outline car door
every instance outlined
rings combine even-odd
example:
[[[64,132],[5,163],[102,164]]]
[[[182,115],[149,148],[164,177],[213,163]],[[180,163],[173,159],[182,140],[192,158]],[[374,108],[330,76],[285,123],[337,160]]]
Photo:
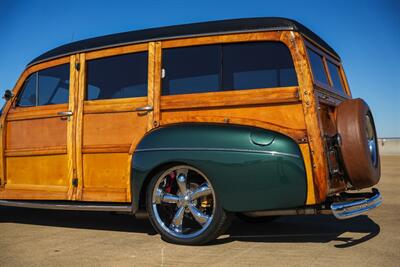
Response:
[[[6,115],[3,138],[4,153],[4,164],[5,186],[0,195],[1,199],[62,200],[69,200],[72,194],[71,185],[73,170],[71,160],[72,147],[68,145],[68,139],[72,139],[73,117],[73,104],[69,101],[74,97],[69,95],[74,82],[71,82],[70,67],[70,56],[56,61],[32,67],[27,70],[30,74],[25,80],[20,88],[16,88],[17,95]]]
[[[148,89],[152,87],[148,74],[149,66],[148,45],[144,44],[85,53],[85,64],[81,63],[81,71],[86,73],[83,90],[81,94],[83,109],[77,139],[79,154],[77,158],[78,166],[81,164],[82,173],[78,174],[82,182],[79,188],[82,192],[78,198],[84,201],[130,202],[130,174],[132,153],[136,145],[147,131],[149,122],[152,126],[152,98],[149,98]]]

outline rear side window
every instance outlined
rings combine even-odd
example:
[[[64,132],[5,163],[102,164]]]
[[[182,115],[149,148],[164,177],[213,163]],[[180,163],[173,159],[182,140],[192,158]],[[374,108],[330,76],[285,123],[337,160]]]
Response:
[[[68,103],[69,93],[69,64],[65,64],[53,67],[36,72],[30,75],[26,81],[23,88],[17,104],[19,106],[37,106]]]
[[[92,60],[87,62],[87,91],[86,100],[105,99],[140,97],[147,96],[148,58],[147,52],[141,52],[139,53],[135,53],[116,56]]]
[[[283,43],[277,42],[257,42],[255,43],[240,43],[223,45],[223,90],[235,90],[277,87],[293,86],[297,85],[297,78],[292,59],[288,48]]]
[[[219,91],[221,86],[221,45],[208,45],[206,46],[199,46],[167,49],[163,51],[163,67],[164,77],[162,81],[162,94],[167,95],[186,94],[193,93],[212,92]]]
[[[283,43],[277,42],[253,42],[251,43],[244,43],[209,45],[167,49],[163,50],[163,66],[162,95],[171,95],[209,92],[263,88],[293,86],[297,85],[297,78],[292,59],[289,50]]]
[[[333,85],[334,89],[335,89],[343,93],[344,91],[341,78],[340,71],[339,67],[333,63],[331,61],[327,60],[327,63],[330,75]]]
[[[329,84],[325,70],[322,56],[321,56],[312,50],[308,48],[307,49],[311,65],[313,75],[315,80],[326,85],[328,85]]]

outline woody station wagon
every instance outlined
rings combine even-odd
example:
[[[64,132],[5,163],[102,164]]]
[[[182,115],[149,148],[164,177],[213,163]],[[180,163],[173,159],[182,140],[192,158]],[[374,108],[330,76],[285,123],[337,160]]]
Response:
[[[127,212],[134,214],[146,210],[152,224],[166,241],[181,244],[202,244],[217,238],[228,226],[232,214],[254,220],[286,215],[330,213],[340,219],[357,216],[381,204],[381,196],[377,188],[366,193],[350,192],[377,184],[380,177],[380,162],[375,128],[371,112],[364,100],[352,98],[339,55],[325,42],[310,30],[295,21],[281,18],[254,18],[190,24],[120,33],[66,44],[43,54],[28,64],[12,91],[7,90],[4,97],[7,101],[1,114],[0,169],[0,205],[38,208]]]

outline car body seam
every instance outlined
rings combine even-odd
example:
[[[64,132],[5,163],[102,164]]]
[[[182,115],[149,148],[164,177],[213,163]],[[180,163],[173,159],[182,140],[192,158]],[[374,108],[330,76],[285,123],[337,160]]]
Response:
[[[301,158],[301,156],[294,154],[275,151],[265,151],[246,149],[241,149],[219,148],[210,148],[188,147],[166,147],[164,148],[153,148],[137,149],[134,153],[147,152],[169,151],[206,151],[225,152],[229,152],[248,153],[252,153],[267,154],[272,155],[287,156],[295,158]]]

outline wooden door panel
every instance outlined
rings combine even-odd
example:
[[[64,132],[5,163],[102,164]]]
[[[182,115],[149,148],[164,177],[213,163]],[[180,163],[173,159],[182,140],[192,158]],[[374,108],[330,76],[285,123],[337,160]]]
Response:
[[[147,131],[148,115],[135,112],[116,112],[114,108],[107,111],[102,109],[102,113],[91,113],[83,115],[83,145],[82,150],[83,172],[83,190],[82,201],[90,201],[125,202],[130,201],[129,197],[131,156],[130,149],[133,143],[137,143]],[[140,102],[131,109],[145,105],[145,104]],[[111,100],[115,102],[121,100]]]
[[[67,131],[67,121],[63,120],[59,117],[55,117],[53,118],[35,119],[11,121],[7,123],[7,129],[6,150],[8,151],[16,149],[24,149],[28,148],[33,149],[37,148],[42,149],[54,147],[60,147],[64,146],[66,149],[67,139],[66,133]]]
[[[148,119],[146,115],[142,116],[135,112],[123,112],[119,113],[84,114],[83,131],[83,149],[98,146],[111,145],[118,146],[128,146],[128,151],[134,135],[139,132],[142,127],[138,127],[138,125],[147,125],[147,121]]]
[[[7,167],[6,171],[7,179],[7,188],[15,188],[15,185],[23,186],[24,185],[30,185],[29,188],[33,188],[36,186],[40,189],[42,185],[49,186],[69,186],[68,177],[67,154],[61,155],[30,156],[26,157],[7,157],[6,162]]]
[[[123,202],[128,201],[127,196],[127,186],[130,178],[126,167],[130,165],[130,155],[126,152],[124,153],[106,153],[84,154],[83,157],[83,188],[84,186],[83,200],[88,201],[112,201]]]

